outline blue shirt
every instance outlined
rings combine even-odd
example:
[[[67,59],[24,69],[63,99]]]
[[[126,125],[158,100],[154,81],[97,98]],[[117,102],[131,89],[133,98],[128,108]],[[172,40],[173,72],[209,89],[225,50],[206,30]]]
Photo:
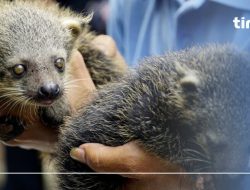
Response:
[[[108,23],[108,32],[116,41],[120,51],[129,65],[134,65],[142,58],[146,56],[163,54],[168,51],[182,49],[194,45],[212,42],[223,43],[232,43],[242,48],[250,49],[250,29],[235,29],[233,21],[235,17],[239,18],[243,17],[250,20],[250,0],[110,0],[111,10],[110,19]]]

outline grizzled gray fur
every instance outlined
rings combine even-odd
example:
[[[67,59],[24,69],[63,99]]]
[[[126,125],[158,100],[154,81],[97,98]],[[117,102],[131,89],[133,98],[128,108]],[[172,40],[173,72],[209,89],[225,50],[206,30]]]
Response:
[[[58,149],[57,166],[59,172],[88,172],[92,171],[89,167],[70,158],[69,153],[72,148],[88,142],[100,143],[111,146],[118,146],[133,140],[137,140],[145,150],[182,167],[185,171],[198,172],[245,172],[249,170],[250,120],[250,62],[249,55],[240,52],[236,49],[226,45],[211,45],[204,47],[196,47],[178,52],[170,53],[165,56],[156,57],[145,59],[136,70],[119,82],[101,90],[94,101],[88,106],[79,111],[78,115],[72,117],[61,130]],[[97,190],[114,190],[121,189],[123,182],[123,178],[116,175],[59,175],[60,188],[64,190],[76,189]],[[194,189],[221,190],[228,190],[243,189],[240,184],[243,176],[218,175],[212,176],[202,175],[194,177]],[[203,187],[198,186],[195,181],[196,177],[203,178]]]
[[[107,83],[121,75],[123,71],[119,71],[115,64],[100,52],[93,48],[90,44],[95,35],[89,31],[88,22],[91,16],[82,16],[74,13],[68,9],[60,8],[56,5],[48,5],[42,1],[15,0],[11,2],[6,0],[0,0],[0,102],[0,109],[7,115],[1,115],[0,120],[0,140],[9,141],[24,131],[24,124],[18,115],[28,115],[35,112],[40,115],[41,119],[49,126],[57,126],[62,124],[64,116],[70,114],[69,106],[65,97],[65,89],[74,84],[69,79],[70,61],[71,55],[74,49],[78,49],[82,54],[95,84],[99,86]]]

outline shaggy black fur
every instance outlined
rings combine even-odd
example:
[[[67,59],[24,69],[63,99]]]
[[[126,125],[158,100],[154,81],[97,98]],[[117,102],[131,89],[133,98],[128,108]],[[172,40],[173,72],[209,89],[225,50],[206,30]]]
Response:
[[[246,172],[249,158],[250,132],[249,128],[250,124],[250,87],[249,82],[250,74],[250,63],[248,55],[240,52],[229,46],[211,45],[206,47],[197,47],[174,53],[170,53],[165,56],[155,57],[146,59],[138,68],[119,82],[111,85],[100,91],[97,97],[89,106],[82,108],[78,115],[71,118],[61,132],[58,149],[57,166],[59,172],[90,172],[90,168],[70,158],[69,153],[71,149],[84,143],[93,142],[100,143],[111,146],[118,146],[136,139],[146,150],[183,167],[186,171],[201,172]],[[113,175],[59,175],[60,188],[64,190],[77,189],[104,190],[121,189],[123,182],[123,178]],[[230,174],[225,176],[214,176],[208,180],[204,182],[204,189],[231,190],[240,188],[240,177],[231,178]],[[194,185],[194,189],[200,189]]]

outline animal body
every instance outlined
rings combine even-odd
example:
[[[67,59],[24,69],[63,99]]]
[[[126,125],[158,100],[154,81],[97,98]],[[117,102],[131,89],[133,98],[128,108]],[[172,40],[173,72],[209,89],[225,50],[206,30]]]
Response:
[[[244,172],[249,171],[250,119],[250,87],[249,83],[250,63],[249,56],[228,45],[210,45],[203,47],[196,47],[178,52],[168,53],[167,55],[145,59],[135,71],[131,71],[128,75],[118,82],[100,90],[95,100],[88,106],[81,109],[78,114],[70,119],[61,130],[58,147],[57,166],[59,172],[92,172],[89,167],[70,158],[69,153],[72,148],[88,142],[100,143],[110,146],[118,146],[126,143],[135,140],[147,151],[180,166],[187,172]],[[113,190],[122,189],[124,178],[117,175],[81,175],[68,174],[58,176],[60,189],[64,190],[75,189],[102,190]],[[241,183],[243,176],[231,175],[201,175],[190,177],[193,184],[192,189],[201,190],[227,190],[244,189]],[[177,189],[181,189],[178,185]]]
[[[1,0],[0,4],[0,106],[1,112],[0,123],[0,140],[8,141],[22,133],[25,127],[25,121],[31,120],[37,114],[44,123],[50,127],[57,127],[62,124],[64,116],[70,115],[71,111],[64,93],[70,85],[74,85],[70,79],[70,59],[73,51],[78,49],[83,56],[92,78],[97,87],[107,83],[121,75],[123,71],[118,69],[117,65],[107,58],[100,52],[92,47],[91,42],[95,36],[89,29],[88,24],[91,16],[82,16],[73,12],[68,9],[61,8],[57,5],[49,5],[42,1],[31,1],[19,0],[13,1]]]

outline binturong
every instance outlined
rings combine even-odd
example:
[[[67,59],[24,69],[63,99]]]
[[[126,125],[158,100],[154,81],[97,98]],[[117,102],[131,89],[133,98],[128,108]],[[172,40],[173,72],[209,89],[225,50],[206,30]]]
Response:
[[[117,65],[106,57],[100,52],[92,47],[91,42],[94,38],[95,34],[89,31],[88,22],[91,20],[92,14],[83,16],[70,11],[69,9],[61,8],[56,4],[49,5],[43,1],[14,0],[14,1],[1,0],[0,5],[0,103],[1,113],[5,113],[0,118],[0,140],[5,141],[9,141],[22,133],[25,128],[24,116],[28,119],[32,119],[32,115],[37,114],[46,125],[50,127],[57,127],[63,123],[63,118],[71,113],[65,94],[68,88],[72,83],[69,78],[70,74],[70,60],[73,51],[78,49],[83,56],[88,69],[95,84],[98,87],[112,81],[122,75],[124,71],[119,69]]]
[[[181,167],[178,171],[201,173],[196,175],[186,175],[185,179],[189,179],[192,185],[191,190],[243,190],[242,181],[245,175],[211,175],[211,173],[224,172],[249,172],[250,122],[250,87],[249,82],[250,74],[250,63],[249,54],[228,45],[209,45],[201,47],[195,47],[177,52],[169,53],[164,56],[154,57],[145,59],[140,65],[117,83],[108,85],[105,89],[100,90],[95,100],[88,106],[81,109],[78,114],[70,118],[61,130],[58,145],[57,166],[58,171],[68,175],[58,175],[60,190],[78,189],[99,190],[121,190],[126,179],[118,175],[86,175],[68,174],[74,172],[93,172],[89,167],[70,158],[70,150],[84,143],[99,143],[110,146],[118,146],[136,140],[144,150]],[[181,183],[176,189],[182,189]],[[206,176],[203,172],[209,172]]]

